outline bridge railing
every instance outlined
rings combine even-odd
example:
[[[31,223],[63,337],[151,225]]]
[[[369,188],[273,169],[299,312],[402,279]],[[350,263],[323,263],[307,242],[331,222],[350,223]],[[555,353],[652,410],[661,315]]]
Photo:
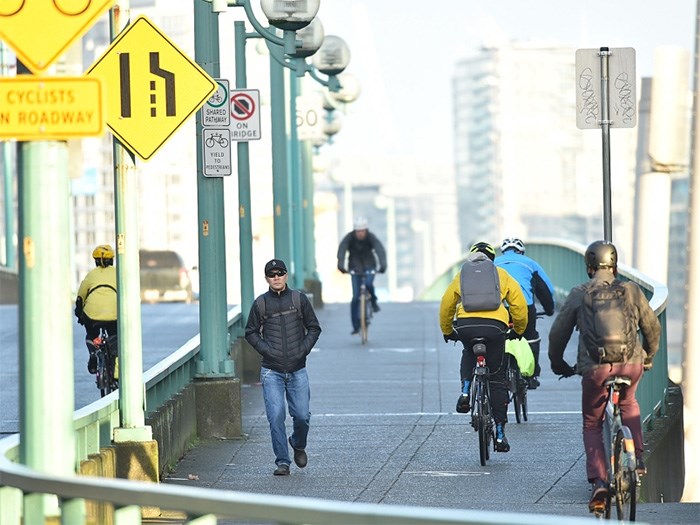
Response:
[[[667,286],[657,282],[635,269],[623,264],[618,264],[618,275],[621,279],[636,282],[643,290],[661,323],[661,338],[659,350],[654,359],[654,365],[651,371],[645,373],[638,388],[637,395],[643,420],[647,426],[652,425],[655,418],[663,414],[668,387],[668,361],[666,311],[668,292]],[[561,304],[572,288],[588,280],[583,259],[586,247],[582,244],[558,239],[532,239],[525,242],[527,255],[540,263],[554,284],[556,304]],[[450,267],[421,295],[421,299],[439,301],[444,291],[464,263],[462,259]]]
[[[449,523],[478,524],[486,519],[482,511],[471,511],[372,504],[349,503],[326,500],[277,496],[138,482],[119,479],[91,478],[79,476],[58,476],[34,470],[18,464],[19,436],[14,435],[0,441],[0,525],[19,525],[22,521],[22,505],[31,503],[31,494],[46,494],[54,496],[64,523],[85,524],[84,500],[110,502],[116,507],[111,520],[116,525],[132,525],[141,523],[141,507],[153,507],[182,512],[183,523],[200,525],[217,523],[217,516],[284,524],[319,523],[432,524]],[[173,354],[145,373],[147,406],[153,411],[190,383],[195,375],[199,341],[198,335]],[[643,412],[647,420],[662,407],[667,384],[665,307],[667,292],[665,287],[626,267],[620,267],[620,275],[641,284],[662,322],[662,346],[651,374],[645,374],[639,393]],[[79,461],[111,444],[112,433],[119,423],[117,394],[113,393],[75,413],[76,446]],[[569,289],[587,278],[582,267],[583,246],[564,241],[528,241],[528,254],[541,262],[556,285],[558,298],[563,298]],[[503,513],[489,513],[487,521],[494,524],[584,524],[584,518]],[[446,271],[424,295],[426,300],[437,300],[462,263],[458,263]],[[241,336],[243,329],[241,311],[232,311],[229,316],[229,334],[232,338]]]

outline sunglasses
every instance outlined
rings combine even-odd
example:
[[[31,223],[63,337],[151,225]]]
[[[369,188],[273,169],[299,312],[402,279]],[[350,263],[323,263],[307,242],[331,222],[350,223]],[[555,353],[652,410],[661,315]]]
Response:
[[[279,277],[284,276],[287,272],[281,270],[277,270],[275,271],[271,271],[267,273],[266,272],[266,276],[270,278],[275,277]]]

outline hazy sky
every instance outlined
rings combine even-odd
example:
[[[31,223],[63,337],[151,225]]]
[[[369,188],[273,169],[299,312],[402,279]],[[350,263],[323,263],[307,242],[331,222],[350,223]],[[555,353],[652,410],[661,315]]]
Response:
[[[327,33],[342,37],[349,45],[352,56],[348,72],[357,77],[362,87],[360,98],[353,105],[336,140],[336,145],[341,151],[348,147],[358,154],[358,148],[414,155],[428,161],[432,159],[452,163],[451,78],[457,61],[473,54],[484,43],[514,40],[545,40],[571,44],[574,48],[635,47],[638,75],[651,76],[653,72],[653,49],[662,45],[677,45],[693,51],[696,14],[696,0],[555,0],[322,0],[318,15]]]

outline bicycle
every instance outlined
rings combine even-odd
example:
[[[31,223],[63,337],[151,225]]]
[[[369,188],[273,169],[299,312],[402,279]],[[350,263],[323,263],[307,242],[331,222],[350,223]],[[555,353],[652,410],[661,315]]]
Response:
[[[372,297],[366,285],[366,279],[368,275],[371,275],[377,273],[373,270],[369,270],[363,272],[351,271],[350,275],[362,275],[359,298],[359,310],[361,343],[365,345],[368,341],[368,329],[373,316]]]
[[[95,347],[95,355],[97,360],[96,377],[96,384],[100,392],[102,398],[118,388],[118,366],[117,353],[118,349],[116,337],[108,334],[105,328],[100,327],[99,335],[91,341]]]
[[[214,144],[218,144],[222,148],[226,148],[229,144],[228,140],[222,134],[218,133],[214,133],[206,139],[205,144],[207,148],[213,148]]]
[[[606,460],[608,464],[608,494],[604,507],[593,511],[598,519],[610,519],[612,501],[614,497],[618,521],[636,521],[636,510],[637,488],[640,482],[636,468],[636,458],[634,442],[631,431],[627,426],[623,425],[619,407],[619,393],[631,384],[631,378],[624,376],[614,376],[605,381],[608,392],[604,421],[603,439],[606,452]]]
[[[486,362],[486,339],[482,337],[475,337],[468,342],[476,358],[476,364],[470,389],[471,411],[471,425],[478,435],[480,460],[481,466],[485,466],[490,456],[490,448],[493,444],[495,451],[495,443],[496,439],[495,428],[491,407],[489,383],[488,377],[489,371]]]

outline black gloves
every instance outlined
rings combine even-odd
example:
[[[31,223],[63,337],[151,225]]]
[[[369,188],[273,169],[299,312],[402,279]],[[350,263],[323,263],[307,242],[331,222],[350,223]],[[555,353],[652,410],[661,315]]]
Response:
[[[342,265],[338,265],[337,268],[340,272],[344,274],[348,272],[347,271]]]
[[[78,322],[80,325],[84,325],[83,299],[79,296],[76,300],[76,306],[75,304],[74,314],[77,318]]]
[[[378,270],[378,273],[382,273],[381,274],[385,273],[386,269],[386,267],[385,266],[381,266]]]
[[[445,343],[447,343],[451,341],[459,341],[459,338],[456,331],[452,330],[454,331],[449,334],[443,334],[443,336]]]
[[[576,374],[576,369],[568,364],[563,360],[559,362],[552,362],[551,365],[552,372],[563,377],[567,378]]]

